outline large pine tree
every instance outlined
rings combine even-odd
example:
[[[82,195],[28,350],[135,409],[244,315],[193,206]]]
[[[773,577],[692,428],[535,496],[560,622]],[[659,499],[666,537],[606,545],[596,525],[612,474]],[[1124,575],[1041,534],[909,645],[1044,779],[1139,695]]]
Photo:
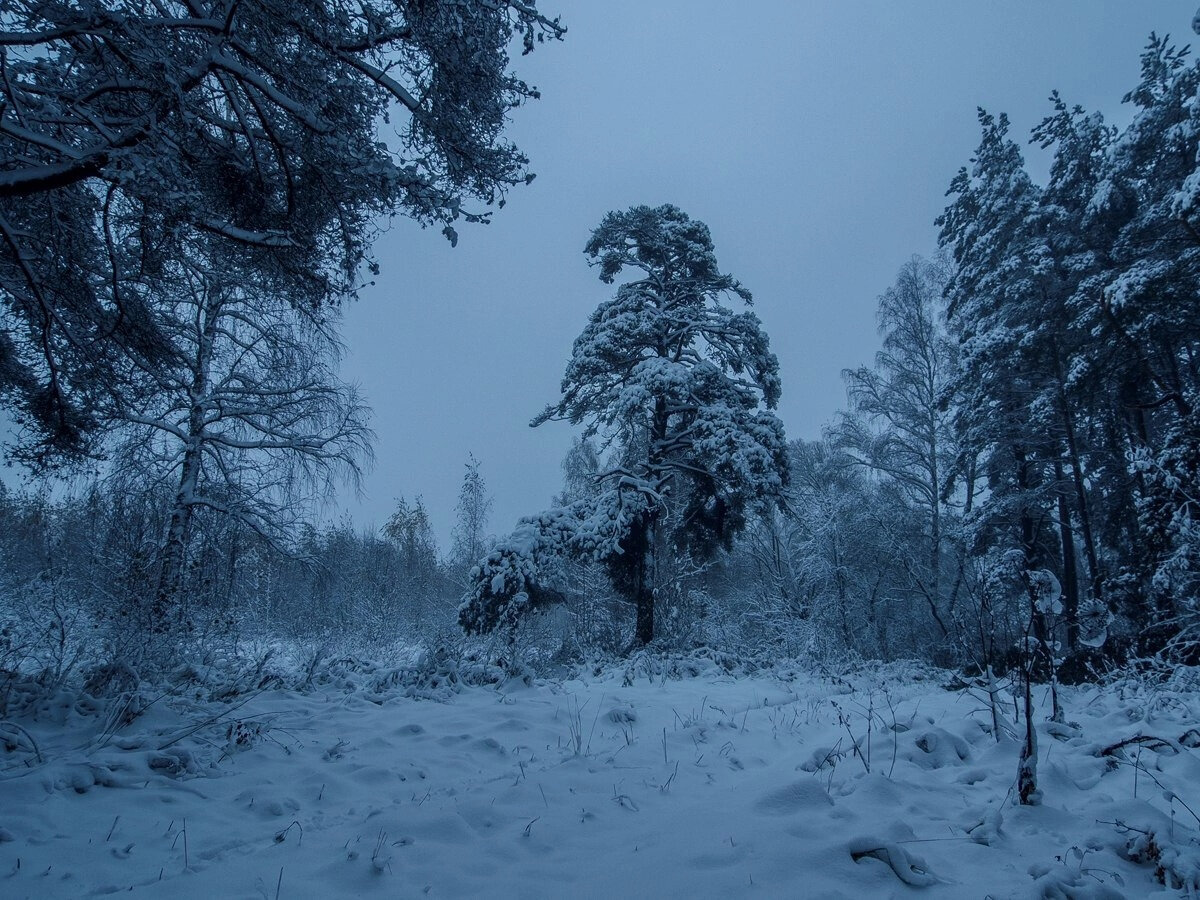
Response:
[[[653,640],[659,563],[665,556],[709,559],[744,526],[750,505],[777,495],[788,475],[783,426],[773,412],[780,394],[779,366],[757,317],[750,311],[734,312],[726,300],[749,304],[752,296],[735,278],[719,270],[709,229],[670,204],[608,213],[584,248],[606,284],[628,271],[635,274],[593,313],[575,344],[562,384],[562,398],[534,420],[534,426],[555,418],[584,425],[586,434],[602,436],[617,463],[599,477],[604,489],[595,496],[524,522],[507,545],[492,554],[476,574],[476,588],[463,610],[461,621],[470,630],[488,630],[504,618],[498,611],[531,603],[540,559],[566,552],[585,553],[605,562],[616,589],[637,606],[636,642],[644,644]]]

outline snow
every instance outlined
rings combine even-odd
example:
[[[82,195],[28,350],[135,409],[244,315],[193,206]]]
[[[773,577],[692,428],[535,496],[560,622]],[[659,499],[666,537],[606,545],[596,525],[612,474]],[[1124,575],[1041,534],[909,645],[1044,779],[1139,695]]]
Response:
[[[670,661],[644,656],[558,681],[515,679],[489,686],[466,686],[452,676],[426,685],[442,701],[417,699],[402,674],[344,664],[326,668],[302,691],[276,687],[216,701],[209,685],[189,696],[134,695],[141,712],[65,693],[44,700],[37,713],[0,727],[0,890],[3,897],[83,897],[118,892],[157,897],[843,897],[1181,897],[1155,879],[1157,868],[1200,889],[1200,854],[1191,809],[1200,809],[1200,699],[1194,682],[1156,686],[1137,680],[1061,690],[1068,724],[1038,722],[1042,805],[1012,805],[1019,744],[1006,734],[995,740],[981,690],[951,689],[949,673],[896,664],[823,674],[785,667],[734,674],[702,656]],[[1015,710],[1007,692],[1000,721]]]

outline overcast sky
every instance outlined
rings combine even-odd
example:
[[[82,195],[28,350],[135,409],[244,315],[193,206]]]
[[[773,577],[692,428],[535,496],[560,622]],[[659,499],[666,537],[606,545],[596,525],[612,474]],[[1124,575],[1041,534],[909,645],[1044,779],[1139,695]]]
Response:
[[[1197,0],[1027,0],[1023,2],[780,0],[736,4],[701,0],[539,0],[569,27],[566,39],[515,61],[517,73],[542,90],[542,99],[515,112],[510,134],[531,158],[537,181],[515,192],[489,227],[464,226],[453,250],[439,234],[399,220],[377,245],[383,275],[345,315],[346,375],[361,383],[374,409],[378,460],[359,501],[345,496],[340,504],[359,524],[383,524],[399,496],[424,495],[440,540],[447,542],[466,455],[475,453],[495,500],[491,531],[505,533],[519,516],[542,510],[561,483],[560,465],[573,430],[562,422],[529,429],[529,420],[556,397],[567,356],[590,311],[611,292],[587,265],[581,247],[607,210],[672,202],[710,226],[721,266],[748,286],[781,364],[784,389],[780,412],[790,438],[816,438],[845,400],[841,369],[869,362],[876,348],[875,302],[909,255],[933,253],[946,186],[977,144],[976,106],[1009,113],[1021,141],[1047,111],[1050,90],[1123,124],[1129,115],[1119,98],[1137,82],[1139,53],[1152,29],[1188,40]],[[1026,157],[1039,181],[1048,164],[1033,147]]]
[[[465,458],[473,451],[495,499],[491,531],[509,531],[519,516],[543,509],[561,482],[560,466],[573,430],[562,422],[529,429],[528,421],[556,397],[567,356],[590,311],[611,292],[587,265],[581,247],[607,210],[672,202],[710,226],[721,266],[754,291],[756,308],[781,362],[784,391],[780,409],[789,437],[815,439],[845,401],[841,370],[869,362],[877,346],[875,301],[912,253],[932,254],[946,186],[977,144],[976,106],[1008,113],[1021,140],[1047,111],[1050,89],[1121,124],[1130,116],[1119,98],[1137,82],[1139,53],[1152,29],[1188,42],[1197,0],[752,0],[538,0],[544,12],[562,15],[567,39],[515,60],[516,72],[542,90],[542,98],[515,112],[509,134],[530,157],[537,181],[513,192],[490,226],[464,226],[453,250],[441,235],[399,219],[376,247],[383,274],[345,314],[346,376],[360,383],[374,410],[377,462],[359,499],[347,492],[328,515],[350,514],[362,526],[383,524],[399,496],[423,495],[440,541],[447,545]],[[1040,181],[1048,163],[1030,147],[1030,169]]]

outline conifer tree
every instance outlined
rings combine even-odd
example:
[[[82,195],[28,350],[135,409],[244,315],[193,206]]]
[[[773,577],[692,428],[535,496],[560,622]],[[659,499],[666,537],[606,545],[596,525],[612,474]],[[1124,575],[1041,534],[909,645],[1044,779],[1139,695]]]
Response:
[[[604,489],[595,496],[526,521],[480,568],[460,621],[470,630],[489,630],[512,601],[522,608],[531,602],[540,559],[568,552],[587,553],[604,562],[616,589],[637,606],[635,641],[644,645],[653,639],[660,563],[666,555],[710,558],[744,526],[750,506],[778,495],[787,478],[787,457],[782,425],[773,412],[780,395],[778,364],[756,315],[729,309],[727,300],[749,304],[752,296],[735,278],[719,270],[709,229],[670,204],[608,213],[584,248],[606,284],[628,271],[634,277],[619,284],[613,298],[597,307],[575,344],[562,384],[562,397],[533,421],[534,426],[556,418],[585,426],[585,436],[599,436],[612,450],[616,464],[598,478]]]

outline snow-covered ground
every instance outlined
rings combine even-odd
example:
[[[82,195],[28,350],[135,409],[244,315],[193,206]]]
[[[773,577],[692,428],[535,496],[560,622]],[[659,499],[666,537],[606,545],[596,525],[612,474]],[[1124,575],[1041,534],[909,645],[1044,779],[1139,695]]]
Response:
[[[1195,809],[1200,811],[1200,698],[1188,690],[1115,685],[1064,690],[1068,726],[1038,723],[1042,806],[1012,804],[1019,743],[1005,735],[997,742],[979,695],[945,688],[950,674],[900,667],[864,669],[837,677],[785,670],[735,677],[702,660],[683,678],[610,669],[573,681],[464,688],[443,702],[415,699],[344,673],[303,692],[274,689],[222,701],[160,697],[129,724],[67,696],[46,702],[40,714],[0,728],[0,897],[81,897],[120,891],[151,897],[879,897],[921,895],[940,898],[1180,896],[1155,879],[1156,862],[1198,885]],[[1163,739],[1134,742],[1105,755],[1105,748],[1139,735]]]

